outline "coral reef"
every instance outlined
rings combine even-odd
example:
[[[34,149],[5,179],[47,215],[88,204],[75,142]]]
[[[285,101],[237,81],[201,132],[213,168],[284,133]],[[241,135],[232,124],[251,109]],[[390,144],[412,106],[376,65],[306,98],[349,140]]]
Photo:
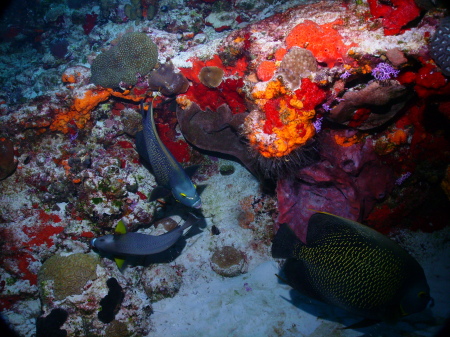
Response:
[[[306,20],[292,29],[287,36],[285,41],[288,49],[290,49],[295,46],[310,50],[318,62],[325,63],[329,68],[333,67],[338,63],[343,63],[346,59],[347,52],[353,45],[347,45],[343,43],[342,37],[337,30],[332,27],[342,24],[344,23],[340,20],[322,25],[320,25],[310,20]]]
[[[147,268],[143,273],[141,279],[143,286],[148,297],[154,302],[161,300],[168,297],[174,297],[178,292],[182,284],[182,274],[179,267],[178,269],[176,266],[162,265],[158,265],[151,268]]]
[[[317,62],[312,52],[306,49],[293,46],[286,54],[283,58],[277,72],[277,74],[283,78],[283,83],[287,86],[292,90],[298,89],[301,79],[307,77],[318,70]]]
[[[420,15],[420,10],[414,0],[393,0],[389,3],[386,4],[379,0],[368,0],[371,14],[376,18],[382,18],[382,24],[384,28],[384,35],[393,35],[401,33],[406,25]]]
[[[207,66],[202,68],[198,76],[201,83],[206,86],[210,88],[215,88],[219,86],[222,81],[224,73],[224,72],[221,68],[214,66]]]
[[[360,90],[346,91],[342,97],[342,101],[330,111],[330,118],[339,123],[348,124],[359,129],[364,130],[377,127],[391,119],[396,115],[405,104],[405,97],[408,93],[405,86],[399,84],[398,82],[385,79],[386,83],[382,84],[376,82],[372,82]],[[366,115],[363,119],[355,113],[359,109],[363,109]]]
[[[115,46],[97,56],[92,64],[91,69],[92,73],[91,82],[97,85],[112,88],[120,87],[122,82],[127,86],[136,84],[139,76],[144,76],[150,72],[156,65],[158,58],[158,52],[157,47],[153,41],[144,33],[131,32],[123,35]]]
[[[246,268],[246,264],[244,256],[242,252],[231,246],[225,246],[215,250],[211,258],[211,268],[218,274],[222,276],[229,277],[234,277],[244,272]]]
[[[0,180],[4,179],[13,173],[16,168],[17,164],[14,157],[14,147],[12,142],[8,139],[4,138],[0,138]]]
[[[97,256],[86,254],[77,253],[68,256],[54,255],[43,263],[38,275],[38,282],[40,289],[41,296],[43,301],[50,301],[53,297],[57,300],[63,299],[71,295],[80,294],[87,282],[97,277],[96,270],[99,260]]]
[[[251,112],[245,121],[245,132],[251,145],[264,157],[282,157],[288,155],[294,150],[306,144],[311,140],[315,133],[315,129],[312,121],[315,115],[315,107],[325,99],[325,92],[307,78],[301,79],[301,87],[290,94],[283,84],[278,80],[269,82],[265,90],[252,92],[260,109]]]
[[[444,241],[447,231],[428,234],[448,226],[450,86],[444,49],[447,40],[445,12],[439,8],[418,12],[412,1],[297,1],[101,0],[94,7],[92,1],[26,2],[14,1],[0,21],[0,78],[3,85],[0,91],[0,178],[0,217],[0,304],[5,321],[22,336],[33,337],[38,324],[39,333],[50,334],[47,330],[65,330],[69,336],[135,336],[177,334],[205,335],[213,322],[224,334],[255,335],[309,335],[310,329],[327,336],[339,327],[326,307],[316,318],[287,304],[288,291],[276,282],[276,263],[268,254],[272,238],[280,222],[287,222],[303,239],[311,208],[355,219],[389,235],[401,228],[415,239],[420,229],[424,234],[411,245],[419,256],[431,256],[433,239]],[[204,184],[201,229],[193,227],[167,259],[136,261],[122,274],[110,259],[93,257],[89,240],[110,233],[120,219],[132,230],[155,235],[177,226],[175,220],[152,224],[153,220],[184,212],[178,205],[148,200],[155,185],[154,177],[140,163],[133,144],[142,123],[138,102],[149,102],[153,95],[158,134],[180,163],[200,166],[195,179]],[[447,292],[438,289],[432,320],[422,316],[420,327],[411,320],[391,327],[394,334],[432,336],[444,321]],[[442,260],[435,257],[427,272],[438,280],[435,270],[446,270]],[[231,332],[228,319],[237,306],[243,309]],[[63,325],[52,324],[59,309],[69,313]],[[64,277],[70,266],[65,281],[59,276],[43,281],[45,270]],[[80,262],[65,262],[80,255]],[[379,335],[380,331],[368,330],[368,334]],[[247,169],[232,161],[236,157]]]
[[[178,107],[177,112],[177,118],[182,132],[187,141],[202,149],[231,155],[240,160],[252,173],[257,174],[254,158],[248,150],[247,146],[242,142],[239,133],[239,129],[248,113],[233,114],[227,105],[221,105],[215,113],[208,108],[203,110],[195,103],[189,103],[189,106],[184,108]]]
[[[352,136],[346,131],[332,131],[321,133],[320,140],[322,144],[320,154],[322,160],[297,172],[294,177],[278,180],[277,191],[279,208],[278,223],[287,223],[304,242],[306,231],[305,224],[314,210],[322,210],[334,214],[356,219],[366,217],[376,202],[383,199],[392,189],[394,185],[394,177],[391,168],[384,166],[374,151],[374,147],[370,141],[361,138],[350,145],[341,145],[334,140],[335,136]],[[332,204],[329,200],[333,200]]]
[[[189,83],[182,73],[176,72],[174,67],[171,62],[167,62],[156,69],[149,73],[148,78],[147,76],[148,89],[156,91],[160,91],[163,95],[168,96],[185,93],[189,87]]]

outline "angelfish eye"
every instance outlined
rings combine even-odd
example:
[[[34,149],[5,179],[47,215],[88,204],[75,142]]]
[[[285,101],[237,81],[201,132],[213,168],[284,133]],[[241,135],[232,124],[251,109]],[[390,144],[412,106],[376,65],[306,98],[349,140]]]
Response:
[[[429,295],[425,292],[423,291],[422,291],[420,292],[419,292],[417,296],[419,297],[417,298],[423,298]]]
[[[186,197],[186,194],[182,193],[179,194],[183,197]]]

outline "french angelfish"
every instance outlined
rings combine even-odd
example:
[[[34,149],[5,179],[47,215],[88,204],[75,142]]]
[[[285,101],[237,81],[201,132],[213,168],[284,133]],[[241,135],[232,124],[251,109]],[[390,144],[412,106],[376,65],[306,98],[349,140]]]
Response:
[[[314,299],[337,306],[357,315],[365,317],[365,324],[383,321],[394,322],[404,316],[424,310],[430,300],[430,290],[423,269],[415,259],[396,243],[378,232],[357,222],[327,213],[314,213],[309,220],[305,245],[285,223],[281,225],[273,241],[272,254],[274,258],[287,258],[283,268],[286,282],[296,290]],[[350,328],[364,326],[356,324]]]
[[[119,269],[122,269],[124,258],[132,256],[145,256],[159,253],[165,251],[175,244],[182,235],[185,229],[190,227],[200,220],[194,215],[190,213],[188,217],[182,226],[178,226],[172,230],[159,236],[150,235],[133,232],[127,232],[125,224],[120,220],[117,226],[116,225],[115,233],[95,238],[91,241],[91,245],[100,251],[100,252],[114,257]]]
[[[159,186],[154,189],[150,197],[150,202],[167,195],[170,190],[175,199],[188,207],[201,208],[201,200],[195,186],[186,172],[159,138],[154,121],[153,112],[153,100],[148,112],[145,111],[141,102],[141,113],[144,117],[143,122],[143,130],[136,135],[136,147],[139,154],[147,163],[151,165],[154,174]]]

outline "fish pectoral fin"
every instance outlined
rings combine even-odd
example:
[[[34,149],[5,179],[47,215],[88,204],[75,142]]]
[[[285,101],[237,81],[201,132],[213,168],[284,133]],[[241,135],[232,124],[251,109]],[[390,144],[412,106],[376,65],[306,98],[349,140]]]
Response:
[[[198,195],[201,195],[204,190],[206,189],[207,185],[205,184],[201,185],[197,185],[196,187],[196,190]]]
[[[349,326],[343,328],[339,328],[342,330],[353,329],[359,329],[368,327],[376,324],[381,322],[381,320],[372,319],[368,318],[366,318]]]
[[[168,196],[171,194],[171,191],[166,188],[161,186],[158,186],[152,190],[149,201],[154,201],[158,199],[167,197]]]
[[[199,167],[199,165],[194,165],[184,168],[184,170],[190,179],[195,174]]]
[[[115,261],[118,268],[122,273],[125,268],[126,268],[125,259],[121,258],[114,258]]]

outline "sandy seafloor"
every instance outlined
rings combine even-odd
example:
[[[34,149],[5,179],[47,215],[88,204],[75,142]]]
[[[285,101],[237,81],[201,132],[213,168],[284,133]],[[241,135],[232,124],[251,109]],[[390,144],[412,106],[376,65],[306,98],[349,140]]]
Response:
[[[152,304],[154,311],[148,322],[152,329],[148,336],[238,337],[309,336],[434,336],[450,315],[450,251],[449,246],[450,228],[430,233],[401,231],[393,236],[423,265],[435,304],[423,312],[406,317],[395,325],[381,324],[358,330],[342,330],[342,328],[361,320],[338,309],[311,300],[293,291],[276,277],[282,262],[274,260],[270,255],[270,245],[261,244],[258,230],[246,229],[239,226],[240,207],[238,203],[248,196],[257,199],[262,195],[258,181],[240,164],[220,159],[219,164],[232,164],[236,171],[230,176],[214,175],[206,181],[207,187],[202,195],[205,222],[201,233],[188,237],[182,254],[169,264],[184,266],[183,280],[180,290],[173,298],[167,298]],[[215,248],[230,245],[245,253],[246,266],[243,274],[230,278],[220,276],[213,271],[210,265],[211,255]],[[21,329],[20,334],[32,336],[35,320],[6,310],[4,316]],[[23,304],[32,318],[39,310],[40,300],[34,299]],[[129,267],[124,273],[124,277],[133,277],[136,267]],[[208,54],[208,46],[197,48],[198,54]],[[220,235],[211,235],[211,228],[214,224],[220,231]],[[211,33],[211,50],[221,41],[214,42],[215,33]],[[188,56],[173,59],[175,64],[182,64]],[[366,40],[365,49],[370,50],[372,41]],[[113,263],[105,259],[104,263],[114,269]],[[127,30],[124,25],[117,29],[121,32]],[[263,217],[262,222],[269,223],[270,219]],[[0,201],[8,202],[8,195]],[[21,195],[14,197],[21,198],[25,194],[23,190]],[[267,9],[265,17],[271,13]],[[383,43],[389,44],[390,38]],[[102,128],[99,122],[96,128]]]
[[[183,278],[183,284],[175,297],[159,301],[153,304],[154,313],[151,317],[153,331],[147,336],[246,336],[250,337],[269,336],[434,336],[450,313],[450,257],[448,243],[450,228],[430,234],[404,231],[395,236],[402,244],[423,266],[435,302],[434,306],[421,313],[407,317],[395,325],[381,324],[358,330],[341,330],[346,326],[358,322],[360,318],[352,316],[341,310],[307,298],[292,290],[289,286],[279,282],[275,274],[279,272],[279,261],[275,261],[269,254],[269,246],[263,253],[257,253],[246,250],[249,254],[248,272],[233,278],[224,278],[214,273],[209,266],[210,253],[208,247],[216,240],[233,243],[237,247],[247,246],[253,238],[250,230],[243,229],[236,225],[235,200],[244,196],[258,193],[258,184],[248,172],[235,163],[236,171],[232,176],[214,176],[207,182],[208,186],[204,193],[204,213],[207,217],[208,226],[215,224],[223,233],[212,238],[208,230],[189,239],[183,253],[173,262],[185,265],[186,269]],[[229,184],[233,184],[230,191],[222,188]],[[217,212],[213,218],[208,218],[209,212]],[[195,257],[195,262],[190,262],[191,255]]]

